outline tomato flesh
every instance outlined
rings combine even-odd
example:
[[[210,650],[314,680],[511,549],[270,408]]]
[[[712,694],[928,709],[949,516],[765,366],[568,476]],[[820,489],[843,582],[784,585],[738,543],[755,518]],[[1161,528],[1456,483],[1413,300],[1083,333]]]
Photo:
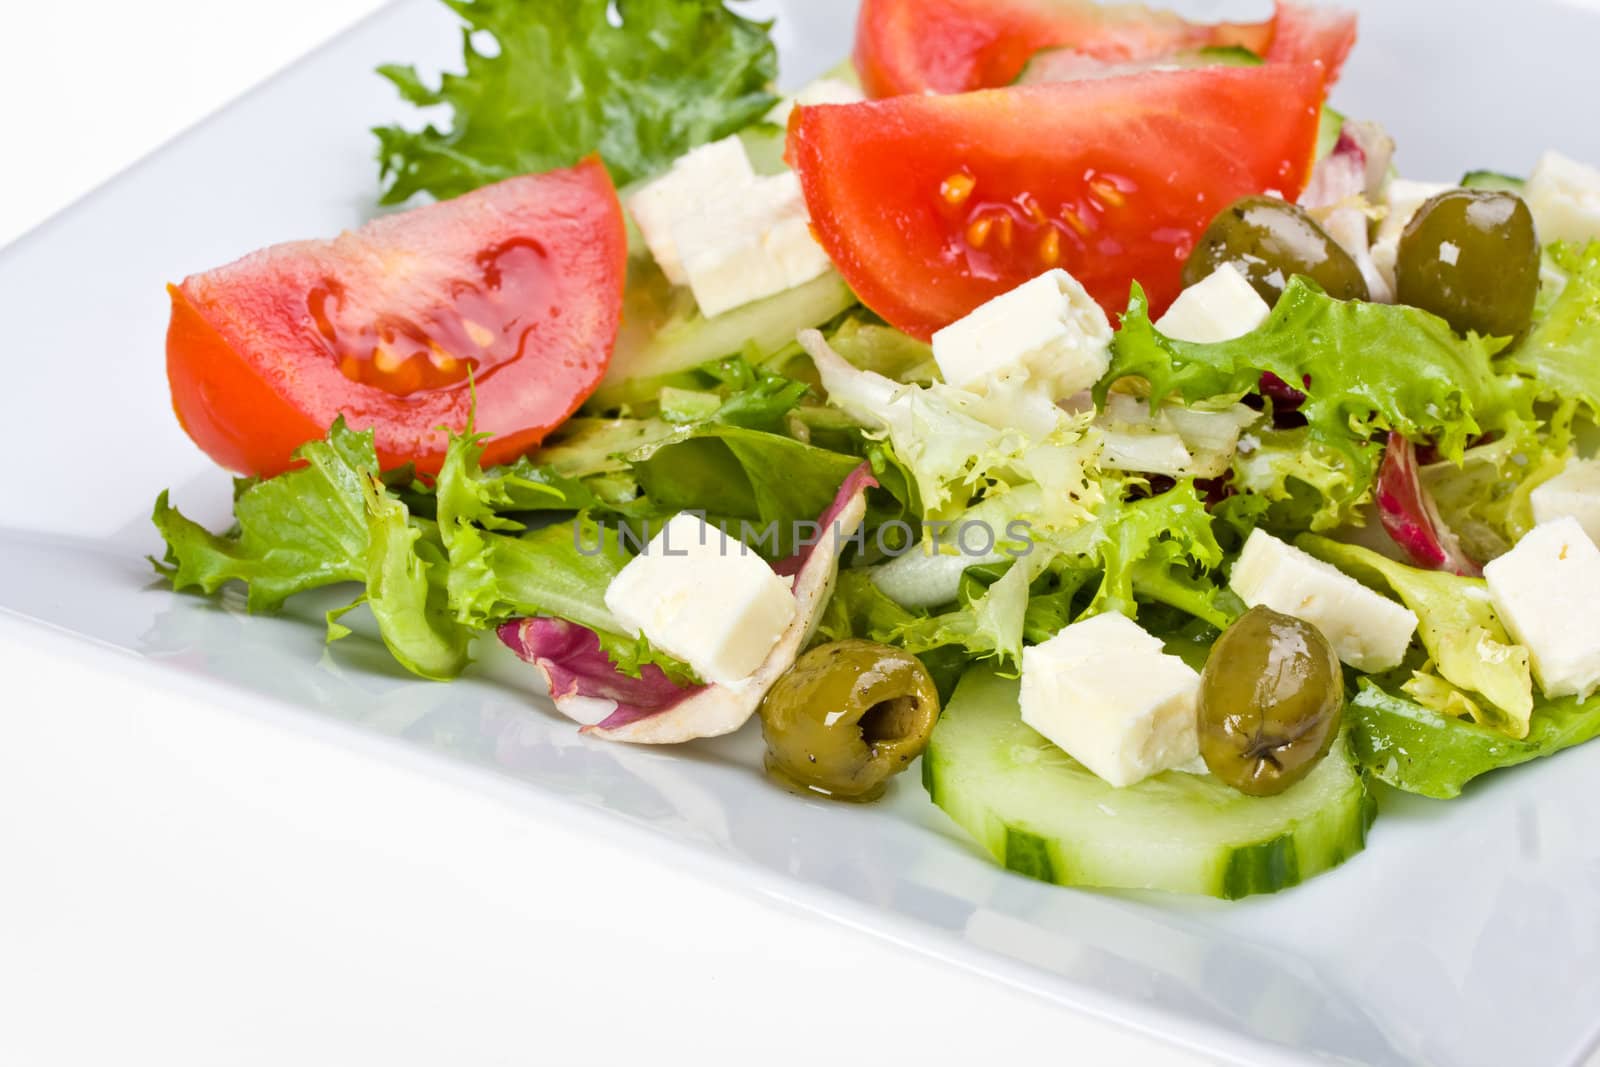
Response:
[[[1355,39],[1355,15],[1279,1],[1274,19],[1258,23],[1196,24],[1173,13],[1134,4],[1102,4],[1087,0],[863,0],[858,18],[854,61],[868,95],[877,98],[914,93],[955,93],[1006,86],[1015,82],[1032,56],[1044,49],[1071,48],[1104,63],[1137,63],[1210,47],[1244,47],[1275,62],[1322,62],[1331,84]]]
[[[449,201],[385,217],[332,240],[278,245],[170,288],[173,310],[168,335],[168,369],[175,412],[195,442],[218,462],[241,473],[268,476],[293,466],[293,449],[322,435],[340,414],[357,428],[372,428],[380,458],[387,467],[414,462],[424,473],[438,470],[448,440],[441,426],[463,432],[475,410],[475,428],[488,435],[486,463],[504,462],[535,446],[589,396],[604,373],[617,332],[626,264],[626,235],[620,205],[604,166],[591,159],[569,170],[508,180]]]
[[[1239,45],[1261,53],[1271,39],[1270,24],[1198,25],[1169,12],[1155,11],[1136,4],[1104,5],[1087,0],[863,0],[858,19],[855,59],[865,90],[874,98],[913,93],[957,93],[1012,84],[1036,51],[1070,46],[1106,62],[1132,62],[1210,46]]]
[[[1309,63],[1321,66],[1330,85],[1336,80],[1357,39],[1359,21],[1354,13],[1336,9],[1316,7],[1279,0],[1273,26],[1272,40],[1265,54],[1267,61],[1273,63]]]
[[[1158,314],[1180,292],[1182,266],[1216,212],[1240,197],[1271,191],[1297,198],[1312,169],[1322,92],[1321,72],[1308,66],[1262,66],[1148,73],[1093,81],[1014,87],[948,96],[905,96],[853,105],[798,108],[791,117],[787,156],[801,177],[814,230],[848,283],[867,305],[903,331],[924,339],[988,300],[1055,266],[1069,270],[1111,314],[1125,309],[1132,281],[1141,282]]]

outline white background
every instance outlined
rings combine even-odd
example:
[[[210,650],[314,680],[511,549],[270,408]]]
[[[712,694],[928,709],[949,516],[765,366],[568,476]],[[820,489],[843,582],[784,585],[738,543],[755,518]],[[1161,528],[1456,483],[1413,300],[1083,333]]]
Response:
[[[155,690],[138,663],[102,655],[86,670],[82,645],[0,619],[0,944],[0,1063],[21,1065],[484,1064],[743,1063],[1032,1062],[1159,1065],[1202,1062],[860,933],[709,883],[565,826],[405,763],[356,754],[327,739],[271,726],[222,706]],[[0,150],[0,244],[5,243],[377,6],[370,0],[85,0],[72,4],[10,0],[0,6],[0,94],[7,115]],[[84,320],[62,328],[101,328],[86,292]]]

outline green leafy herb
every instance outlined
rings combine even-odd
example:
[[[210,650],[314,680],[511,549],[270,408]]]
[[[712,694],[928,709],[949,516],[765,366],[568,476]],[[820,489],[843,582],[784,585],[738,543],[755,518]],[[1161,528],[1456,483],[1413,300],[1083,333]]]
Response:
[[[463,20],[463,73],[446,73],[437,88],[427,85],[413,66],[390,65],[378,68],[408,102],[419,107],[446,106],[452,114],[445,128],[429,125],[417,133],[395,125],[376,128],[387,203],[399,203],[424,190],[442,200],[515,175],[569,166],[598,151],[619,186],[656,174],[692,147],[730,135],[762,117],[777,100],[767,89],[776,77],[776,52],[765,24],[737,16],[718,0],[445,0]]]

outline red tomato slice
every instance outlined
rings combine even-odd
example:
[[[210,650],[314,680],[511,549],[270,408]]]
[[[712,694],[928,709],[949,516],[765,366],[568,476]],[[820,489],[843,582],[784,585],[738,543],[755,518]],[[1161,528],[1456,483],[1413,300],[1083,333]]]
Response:
[[[1013,84],[1033,55],[1047,48],[1074,48],[1090,59],[1108,63],[1136,63],[1209,47],[1242,46],[1273,62],[1324,64],[1330,85],[1356,40],[1356,15],[1278,0],[1274,19],[1260,23],[1195,24],[1172,13],[1133,4],[1102,5],[1091,0],[863,0],[858,20],[855,63],[868,94],[876,98],[912,93],[956,93]]]
[[[1358,32],[1358,19],[1354,13],[1335,9],[1316,7],[1279,0],[1273,24],[1272,40],[1264,56],[1271,63],[1309,63],[1322,65],[1329,85],[1336,81],[1344,63],[1356,43]]]
[[[1305,186],[1312,166],[1322,94],[1322,73],[1304,65],[1160,72],[1073,83],[1015,87],[949,96],[907,96],[852,105],[796,108],[789,125],[788,158],[800,175],[815,232],[846,280],[865,303],[898,328],[922,338],[1052,266],[1070,270],[1110,313],[1125,309],[1131,281],[1142,282],[1158,314],[1181,291],[1181,269],[1199,236],[1218,212],[1239,197],[1275,191],[1293,201]]]
[[[1211,46],[1241,46],[1264,53],[1272,37],[1271,23],[1205,25],[1190,23],[1172,12],[1155,11],[1138,4],[1103,5],[1089,0],[863,0],[858,20],[855,63],[867,93],[874,98],[923,92],[956,93],[1008,85],[1017,79],[1030,57],[1045,48],[1073,47],[1106,62],[1133,62]]]
[[[356,428],[373,428],[378,455],[386,468],[414,461],[423,472],[437,472],[448,440],[440,428],[466,429],[476,387],[476,429],[489,435],[485,463],[508,462],[536,445],[592,393],[606,369],[618,327],[626,267],[626,230],[617,194],[603,166],[594,158],[568,170],[510,179],[451,200],[378,219],[334,239],[277,245],[170,287],[172,315],[168,336],[168,371],[176,416],[195,442],[217,462],[239,472],[270,477],[292,466],[295,447],[322,436],[340,413]]]

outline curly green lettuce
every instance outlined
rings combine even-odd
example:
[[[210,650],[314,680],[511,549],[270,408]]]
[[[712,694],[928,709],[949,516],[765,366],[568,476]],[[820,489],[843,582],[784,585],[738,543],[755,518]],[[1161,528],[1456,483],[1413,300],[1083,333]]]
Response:
[[[1239,339],[1217,344],[1194,344],[1166,338],[1154,328],[1144,294],[1137,287],[1115,343],[1112,367],[1098,387],[1098,400],[1123,377],[1147,380],[1155,400],[1176,394],[1190,403],[1254,392],[1264,373],[1305,385],[1306,399],[1300,410],[1307,423],[1302,439],[1263,442],[1273,447],[1241,455],[1242,486],[1262,493],[1268,504],[1288,504],[1291,517],[1322,530],[1348,520],[1370,489],[1383,450],[1377,436],[1394,430],[1413,440],[1431,442],[1442,457],[1459,463],[1468,445],[1483,434],[1496,431],[1526,408],[1529,397],[1518,380],[1498,374],[1493,358],[1505,347],[1504,341],[1454,334],[1443,320],[1415,308],[1334,300],[1300,277],[1293,280],[1263,327]],[[1269,510],[1264,505],[1243,505],[1257,508],[1256,519]]]
[[[343,583],[362,583],[366,591],[353,605],[365,603],[377,621],[382,639],[401,664],[423,677],[440,680],[456,677],[466,666],[469,636],[447,611],[445,586],[448,567],[435,523],[417,519],[381,479],[371,431],[356,433],[339,419],[325,441],[308,443],[297,454],[306,466],[246,487],[235,500],[236,528],[223,536],[211,533],[171,506],[165,492],[157,500],[152,519],[168,545],[165,557],[155,565],[177,590],[194,588],[211,595],[233,580],[246,583],[248,610],[273,613],[296,593]],[[350,632],[337,621],[347,608],[329,616],[330,641]]]
[[[1075,620],[1110,611],[1136,616],[1142,604],[1162,604],[1221,629],[1237,618],[1244,608],[1215,572],[1224,558],[1209,516],[1192,482],[1184,482],[1160,496],[1126,499],[1125,486],[1105,485],[1106,501],[1094,521],[1064,534],[1040,538],[1018,559],[976,566],[967,571],[956,603],[930,610],[906,608],[892,599],[865,570],[845,571],[824,618],[823,632],[834,639],[850,636],[892,643],[919,654],[943,648],[957,648],[972,659],[997,658],[1017,666],[1024,643],[1044,641]]]
[[[1431,661],[1406,684],[1406,691],[1425,705],[1447,714],[1468,716],[1488,728],[1518,740],[1528,736],[1534,701],[1529,652],[1511,639],[1493,608],[1485,581],[1440,571],[1427,571],[1401,564],[1361,547],[1307,534],[1296,541],[1297,546],[1369,585],[1393,592],[1419,617],[1419,635]]]
[[[741,17],[717,0],[444,0],[463,20],[463,72],[444,74],[437,87],[429,86],[412,65],[388,65],[378,68],[409,104],[450,109],[449,122],[413,131],[396,124],[375,129],[387,204],[401,203],[420,191],[443,200],[512,176],[569,166],[597,151],[619,186],[654,175],[694,146],[725,137],[760,119],[778,100],[768,89],[776,77],[777,55],[766,24]]]
[[[1506,364],[1535,382],[1540,398],[1570,410],[1584,410],[1593,419],[1600,420],[1600,241],[1582,248],[1567,244],[1556,244],[1547,249],[1547,257],[1564,278],[1547,310],[1526,339],[1506,356]]]

